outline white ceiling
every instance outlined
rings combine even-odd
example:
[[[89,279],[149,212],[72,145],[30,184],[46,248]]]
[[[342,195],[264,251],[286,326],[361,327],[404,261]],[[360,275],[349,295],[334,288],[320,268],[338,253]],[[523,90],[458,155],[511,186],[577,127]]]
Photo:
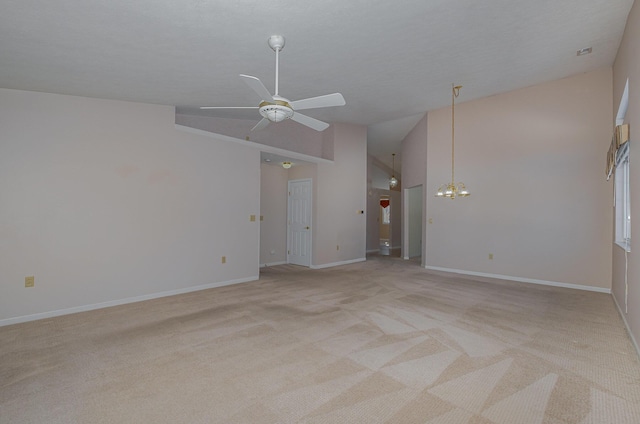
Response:
[[[182,0],[118,0],[98,1],[76,0],[3,0],[0,15],[0,87],[150,103],[174,105],[187,112],[200,105],[253,106],[259,99],[237,76],[241,73],[258,76],[270,91],[274,91],[275,55],[266,42],[270,35],[283,34],[287,41],[280,58],[280,94],[292,100],[336,92],[344,94],[347,106],[306,111],[308,115],[327,121],[355,123],[369,126],[368,141],[370,152],[391,166],[391,152],[399,152],[399,143],[426,111],[449,105],[451,83],[464,85],[459,103],[612,65],[633,0],[405,0],[389,1],[367,0]],[[575,50],[593,46],[593,54],[578,57]]]

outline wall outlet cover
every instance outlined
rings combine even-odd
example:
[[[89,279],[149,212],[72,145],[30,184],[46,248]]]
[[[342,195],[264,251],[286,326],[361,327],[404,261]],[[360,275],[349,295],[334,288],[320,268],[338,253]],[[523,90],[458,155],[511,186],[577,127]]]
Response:
[[[25,278],[25,287],[34,287],[34,276],[28,276],[26,277]]]

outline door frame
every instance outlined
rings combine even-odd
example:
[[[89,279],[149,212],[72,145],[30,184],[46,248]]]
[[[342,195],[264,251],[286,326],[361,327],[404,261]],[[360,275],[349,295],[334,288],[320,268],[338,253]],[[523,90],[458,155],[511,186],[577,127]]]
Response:
[[[415,238],[416,234],[411,233],[411,228],[410,221],[413,221],[410,216],[411,195],[420,192],[421,196],[420,209],[420,229],[419,233],[420,241],[420,248],[421,266],[424,266],[426,257],[425,252],[426,239],[425,222],[425,185],[421,184],[415,186],[403,189],[402,198],[403,196],[403,214],[402,229],[403,233],[402,250],[402,256],[404,260],[408,260],[411,258],[410,253],[410,248],[411,240]]]

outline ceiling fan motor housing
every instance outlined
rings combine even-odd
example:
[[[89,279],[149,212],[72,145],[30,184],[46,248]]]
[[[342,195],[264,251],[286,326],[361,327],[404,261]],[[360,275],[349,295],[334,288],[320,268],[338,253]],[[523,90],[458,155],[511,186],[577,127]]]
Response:
[[[285,39],[283,36],[279,35],[271,35],[268,40],[268,44],[272,50],[276,51],[281,50],[284,48],[285,43]]]

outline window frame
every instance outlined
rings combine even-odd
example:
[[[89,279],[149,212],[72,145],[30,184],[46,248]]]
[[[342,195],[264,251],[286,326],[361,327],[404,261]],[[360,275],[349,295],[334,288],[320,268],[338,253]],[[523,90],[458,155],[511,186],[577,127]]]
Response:
[[[625,251],[630,252],[631,244],[631,212],[630,173],[629,146],[627,145],[616,160],[615,177],[615,244],[624,249]]]

